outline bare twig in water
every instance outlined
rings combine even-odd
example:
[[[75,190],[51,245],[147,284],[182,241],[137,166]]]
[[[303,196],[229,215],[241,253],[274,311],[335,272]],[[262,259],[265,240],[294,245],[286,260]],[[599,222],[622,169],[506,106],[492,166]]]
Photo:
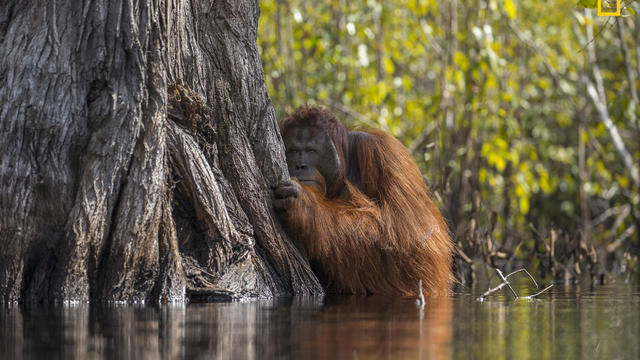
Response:
[[[523,299],[531,299],[541,294],[546,291],[552,287],[553,287],[553,284],[550,285],[546,287],[546,288],[535,294],[524,297],[521,298]]]
[[[518,296],[514,289],[513,289],[508,281],[508,280],[498,268],[495,269],[495,270],[503,281],[508,287],[516,299],[518,298]]]
[[[508,287],[514,296],[514,300],[521,299],[531,299],[541,294],[551,288],[553,285],[547,287],[539,292],[535,294],[524,297],[519,297],[515,290],[511,286],[508,280],[509,277],[517,273],[524,271],[529,277],[533,282],[538,289],[539,286],[531,274],[525,269],[521,269],[514,271],[510,273],[505,276],[502,271],[496,268],[495,269],[499,276],[502,280],[502,283],[495,287],[488,290],[479,297],[478,296],[477,301],[483,301],[489,295],[490,295],[506,286]]]
[[[507,283],[502,283],[496,287],[488,290],[481,296],[478,298],[476,299],[480,301],[484,300],[485,297],[503,288],[506,284]]]
[[[426,302],[423,294],[422,287],[422,280],[419,280],[418,285],[418,297],[416,300],[416,304],[419,306],[424,306],[424,305]]]
[[[533,282],[535,284],[536,288],[539,288],[539,286],[533,277],[526,269],[523,268],[512,272],[505,276],[508,278],[513,275],[520,272],[524,271],[529,277]]]

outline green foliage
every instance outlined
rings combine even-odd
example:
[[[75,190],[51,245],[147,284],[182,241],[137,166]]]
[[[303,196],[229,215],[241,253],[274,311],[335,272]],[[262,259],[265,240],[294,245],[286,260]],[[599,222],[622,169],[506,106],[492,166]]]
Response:
[[[579,0],[577,3],[578,6],[585,8],[596,8],[597,6],[597,0]]]
[[[383,128],[401,139],[411,149],[446,211],[457,238],[468,232],[470,217],[490,231],[489,237],[502,245],[532,239],[530,224],[539,229],[559,228],[572,233],[582,229],[581,203],[588,202],[591,220],[607,209],[628,203],[639,209],[639,194],[585,88],[584,77],[594,78],[585,43],[593,40],[604,85],[608,110],[636,164],[640,163],[640,108],[632,99],[614,19],[585,16],[584,7],[595,7],[595,0],[559,0],[548,2],[531,0],[447,1],[423,0],[308,1],[300,0],[262,2],[258,40],[270,95],[279,117],[300,104],[316,103],[328,107],[350,125]],[[591,230],[596,245],[610,241],[634,224],[637,209],[613,230],[608,221]],[[636,65],[638,18],[631,15],[624,18],[624,37],[632,67]],[[580,177],[579,150],[581,140],[585,146],[585,173]],[[586,39],[586,27],[593,26],[596,39]],[[623,6],[631,13],[638,2],[624,1]],[[497,225],[490,225],[491,213],[498,216]],[[634,85],[639,88],[638,77],[633,73]]]

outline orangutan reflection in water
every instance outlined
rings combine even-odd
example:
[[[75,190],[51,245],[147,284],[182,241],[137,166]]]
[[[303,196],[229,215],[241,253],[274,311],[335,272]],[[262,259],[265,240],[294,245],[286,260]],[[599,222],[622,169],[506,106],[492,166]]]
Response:
[[[402,301],[373,297],[343,297],[339,298],[328,298],[316,317],[311,321],[302,323],[298,330],[299,334],[293,334],[302,358],[320,358],[324,359],[349,358],[383,358],[396,359],[400,358],[419,359],[446,359],[451,357],[450,345],[452,336],[451,319],[451,298],[445,297],[431,300],[421,309],[412,301]]]

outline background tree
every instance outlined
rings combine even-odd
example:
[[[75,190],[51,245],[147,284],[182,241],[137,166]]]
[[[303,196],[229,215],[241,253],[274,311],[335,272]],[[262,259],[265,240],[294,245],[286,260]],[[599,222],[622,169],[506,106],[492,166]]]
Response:
[[[0,5],[0,235],[0,295],[3,302],[52,300],[183,301],[187,297],[273,296],[280,294],[318,294],[323,292],[311,271],[272,215],[269,186],[288,177],[283,150],[273,110],[264,83],[264,77],[256,44],[258,3],[246,0],[212,1],[152,0],[23,2],[7,0]]]

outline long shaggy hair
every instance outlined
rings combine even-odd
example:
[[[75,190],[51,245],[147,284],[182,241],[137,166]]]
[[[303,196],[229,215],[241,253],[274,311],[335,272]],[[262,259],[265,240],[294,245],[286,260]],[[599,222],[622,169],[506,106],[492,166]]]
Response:
[[[450,262],[452,247],[447,226],[441,214],[429,197],[429,192],[421,173],[406,148],[390,134],[377,130],[350,132],[328,111],[315,107],[303,107],[288,116],[281,125],[283,136],[294,126],[308,126],[326,130],[334,142],[342,165],[339,198],[302,184],[303,190],[287,213],[286,224],[290,232],[304,244],[309,259],[319,264],[322,273],[320,277],[328,291],[361,294],[375,293],[398,294],[413,296],[417,293],[418,281],[422,280],[424,291],[429,295],[447,294],[452,277]]]

